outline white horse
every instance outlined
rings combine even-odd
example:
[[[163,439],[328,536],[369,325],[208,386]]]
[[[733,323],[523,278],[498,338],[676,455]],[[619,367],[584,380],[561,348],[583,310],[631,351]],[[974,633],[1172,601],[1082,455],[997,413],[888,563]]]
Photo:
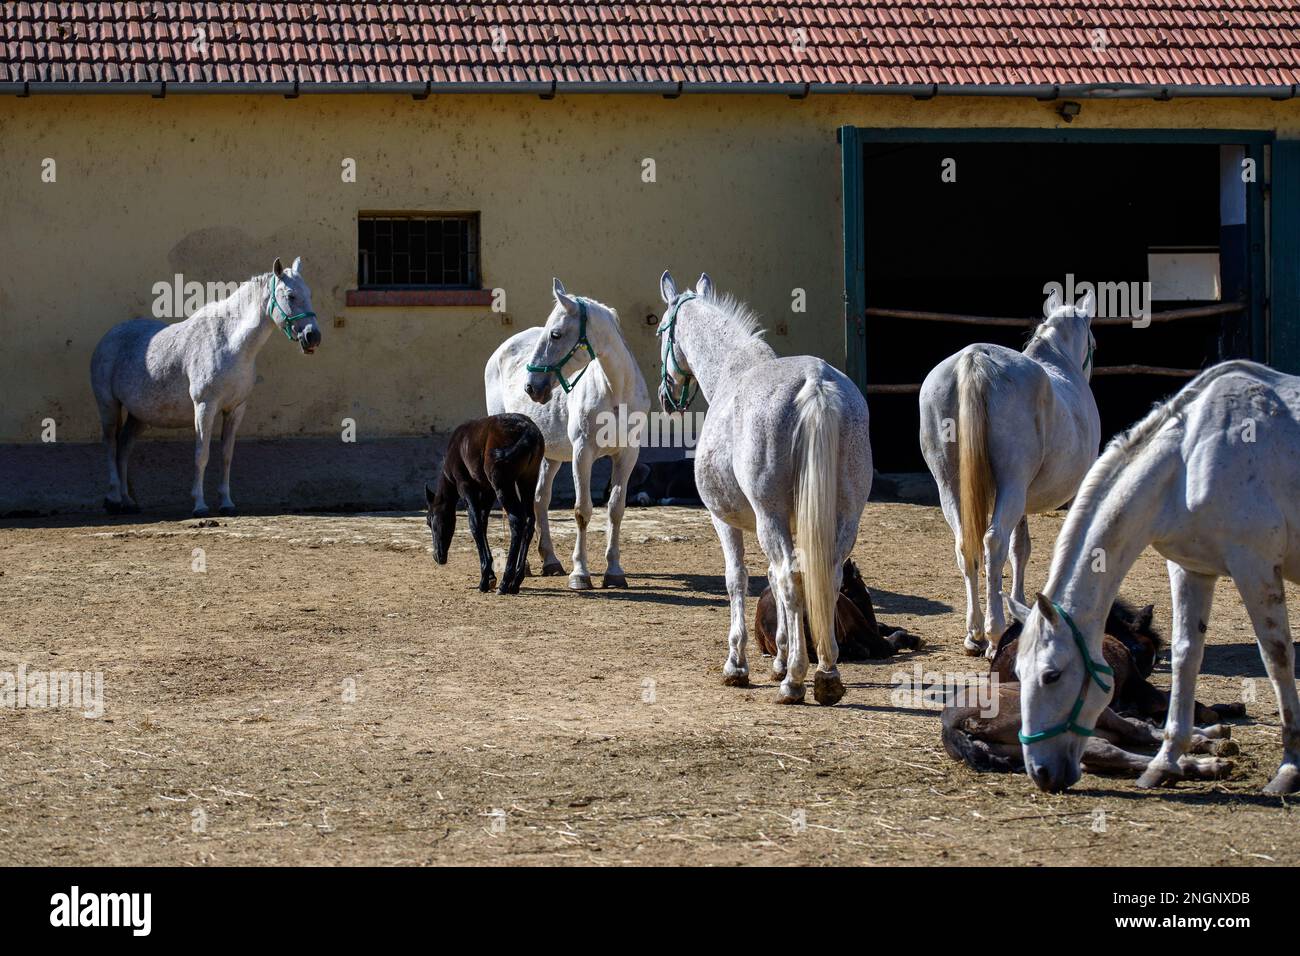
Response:
[[[1010,545],[1013,597],[1024,604],[1024,575],[1031,549],[1026,515],[1054,510],[1071,499],[1089,466],[1096,460],[1100,439],[1100,416],[1089,383],[1095,342],[1090,329],[1094,299],[1091,291],[1076,305],[1063,305],[1054,291],[1046,305],[1047,318],[1036,328],[1023,353],[997,345],[973,344],[941,362],[927,375],[920,392],[920,442],[923,455],[938,486],[942,510],[956,540],[957,565],[966,580],[967,628],[964,644],[968,654],[992,656],[998,640],[1007,626],[1002,597],[1002,573]],[[980,556],[985,561],[987,618],[981,613],[978,592]]]
[[[1284,757],[1266,792],[1293,793],[1300,789],[1300,698],[1297,693],[1284,583],[1300,578],[1300,379],[1251,362],[1233,361],[1211,367],[1110,445],[1085,478],[1058,539],[1047,583],[1032,609],[1012,604],[1025,621],[1016,666],[1022,680],[1022,743],[1027,773],[1042,790],[1062,790],[1078,780],[1082,745],[1110,697],[1108,675],[1100,661],[1103,623],[1124,577],[1148,544],[1167,559],[1173,603],[1172,694],[1163,744],[1138,783],[1146,788],[1184,776],[1183,758],[1193,733],[1194,698],[1216,578],[1231,576],[1245,604],[1280,708]]]
[[[837,669],[838,648],[834,632],[834,610],[845,560],[852,548],[873,478],[867,407],[861,392],[846,376],[819,358],[804,356],[780,358],[765,341],[753,313],[730,297],[717,297],[708,276],[702,274],[694,291],[679,292],[667,271],[660,278],[662,300],[669,306],[660,327],[662,372],[659,394],[664,411],[686,409],[692,378],[709,402],[709,413],[698,437],[694,472],[700,498],[708,508],[725,555],[730,614],[729,651],[724,668],[725,685],[747,686],[745,598],[748,584],[742,531],[754,531],[769,561],[769,582],[778,604],[777,652],[773,661],[773,678],[781,681],[779,703],[801,703],[808,660],[802,624],[806,613],[818,656],[813,695],[820,704],[835,704],[845,691]]]
[[[138,317],[112,327],[98,343],[91,360],[91,382],[99,409],[108,462],[109,488],[104,504],[109,513],[135,513],[140,511],[129,482],[129,458],[135,442],[146,425],[195,428],[195,476],[192,491],[195,517],[207,516],[203,482],[217,414],[222,414],[222,475],[219,489],[221,514],[233,515],[236,509],[230,494],[230,473],[236,433],[256,380],[255,356],[277,329],[301,345],[302,352],[312,354],[321,342],[320,328],[312,309],[311,292],[301,276],[301,258],[286,271],[277,257],[272,271],[244,282],[230,297],[204,306],[187,319],[173,324]]]
[[[587,530],[592,512],[591,470],[596,458],[612,457],[612,475],[608,498],[606,568],[601,587],[628,587],[620,561],[619,534],[626,503],[627,481],[638,460],[639,449],[633,429],[618,426],[648,413],[650,402],[647,385],[624,338],[616,311],[592,299],[568,294],[558,278],[553,280],[554,306],[544,326],[524,330],[504,342],[490,357],[484,370],[488,414],[515,412],[531,417],[543,433],[546,449],[537,484],[535,511],[543,575],[564,575],[564,569],[555,553],[549,531],[548,510],[555,477],[562,461],[572,462],[577,533],[568,585],[576,591],[592,588],[587,555]]]

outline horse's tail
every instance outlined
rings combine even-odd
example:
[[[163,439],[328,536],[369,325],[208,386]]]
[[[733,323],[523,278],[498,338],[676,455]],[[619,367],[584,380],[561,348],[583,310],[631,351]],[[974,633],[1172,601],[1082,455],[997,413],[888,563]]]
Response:
[[[838,654],[834,630],[836,594],[834,578],[838,556],[835,545],[838,491],[839,436],[842,408],[841,394],[832,382],[809,379],[795,397],[797,420],[795,431],[795,527],[800,555],[804,603],[819,661],[828,668],[834,668]]]
[[[990,523],[996,488],[988,453],[988,420],[987,397],[991,368],[987,358],[978,352],[968,351],[959,358],[956,367],[958,402],[957,428],[958,472],[958,500],[962,556],[967,566],[979,566],[983,537]]]

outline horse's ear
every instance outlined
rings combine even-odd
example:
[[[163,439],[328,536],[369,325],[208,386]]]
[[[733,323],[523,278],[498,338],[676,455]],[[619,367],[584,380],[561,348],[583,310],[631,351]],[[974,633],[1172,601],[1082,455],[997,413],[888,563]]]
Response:
[[[1089,319],[1094,318],[1096,308],[1095,297],[1093,289],[1089,288],[1085,295],[1075,304],[1076,314],[1085,316]]]
[[[282,276],[284,270],[280,258],[276,256],[272,269],[273,274],[277,277]]]
[[[558,277],[553,277],[553,294],[557,299],[566,292],[564,285]]]
[[[1048,623],[1053,625],[1059,622],[1056,610],[1052,603],[1043,593],[1039,592],[1036,599],[1036,608]]]
[[[429,507],[433,506],[436,500],[436,493],[426,481],[425,487],[426,499],[426,503]]]
[[[1051,283],[1051,290],[1048,295],[1044,309],[1044,317],[1049,317],[1057,311],[1061,307],[1062,299],[1060,287],[1058,283]]]
[[[1153,623],[1154,605],[1148,604],[1139,610],[1136,616],[1136,624],[1139,631],[1142,632],[1149,631]]]
[[[1011,612],[1013,619],[1023,625],[1027,619],[1031,611],[1029,607],[1017,601],[1012,597],[1008,595],[1004,595],[1006,603]]]
[[[711,297],[713,289],[712,281],[706,273],[701,273],[695,289],[696,294],[702,298],[706,298]]]
[[[671,304],[678,297],[677,288],[674,281],[669,272],[666,269],[661,276],[660,283],[660,290],[663,301],[667,304]]]
[[[296,257],[291,266],[291,271],[296,275],[302,276],[302,261],[301,257]]]
[[[567,312],[575,315],[578,311],[578,307],[577,303],[573,297],[568,295],[562,282],[557,278],[553,278],[553,293],[557,302],[564,307]]]

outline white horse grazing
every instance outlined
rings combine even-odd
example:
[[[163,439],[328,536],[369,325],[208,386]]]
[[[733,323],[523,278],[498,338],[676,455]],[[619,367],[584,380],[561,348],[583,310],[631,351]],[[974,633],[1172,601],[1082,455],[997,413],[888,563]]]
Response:
[[[1090,328],[1094,302],[1091,291],[1076,305],[1062,305],[1056,292],[1047,300],[1047,318],[1036,328],[1023,353],[997,345],[973,344],[941,362],[927,375],[920,392],[920,442],[923,455],[938,486],[942,510],[956,540],[957,563],[966,580],[967,630],[964,643],[967,653],[992,655],[1007,624],[1002,599],[1002,573],[1010,545],[1013,597],[1024,604],[1024,575],[1031,548],[1026,516],[1056,509],[1071,499],[1089,466],[1096,460],[1100,438],[1099,414],[1089,383],[1095,343]],[[978,587],[981,554],[985,568],[987,619],[980,609]]]
[[[260,349],[277,329],[299,343],[304,353],[312,354],[321,342],[320,328],[312,309],[311,292],[301,276],[301,258],[286,271],[277,257],[272,272],[248,279],[230,297],[204,306],[187,319],[173,324],[140,318],[114,325],[98,343],[91,361],[91,383],[99,408],[108,461],[109,491],[104,503],[109,513],[134,513],[140,511],[131,489],[128,466],[133,444],[147,425],[195,428],[195,475],[192,493],[196,518],[209,514],[202,486],[217,414],[223,415],[220,512],[231,516],[236,510],[230,495],[230,473],[236,434],[256,379],[255,360]]]
[[[742,531],[754,531],[769,561],[769,581],[779,609],[773,676],[781,681],[779,703],[802,702],[808,658],[802,624],[806,613],[818,656],[813,695],[820,704],[835,704],[845,693],[837,668],[838,648],[834,632],[834,609],[842,579],[842,566],[853,545],[873,477],[866,401],[849,378],[819,358],[804,356],[780,358],[764,340],[753,313],[732,298],[717,296],[707,275],[701,275],[694,291],[679,292],[667,271],[661,277],[661,296],[668,307],[660,328],[663,369],[659,393],[664,410],[683,410],[690,404],[692,378],[711,406],[696,446],[695,477],[700,498],[708,508],[725,555],[730,614],[729,651],[724,670],[725,685],[747,686],[745,598],[748,584]]]
[[[569,295],[558,278],[553,280],[554,306],[544,326],[527,329],[506,340],[493,354],[484,369],[488,414],[515,412],[531,417],[543,433],[546,449],[537,484],[535,511],[543,575],[564,575],[564,569],[555,553],[549,530],[548,511],[555,476],[562,461],[572,462],[577,533],[568,587],[578,591],[592,588],[587,556],[587,530],[592,510],[591,470],[596,458],[612,457],[612,475],[608,498],[606,568],[601,587],[628,587],[620,561],[619,534],[625,508],[628,479],[638,460],[639,449],[633,429],[617,426],[648,413],[650,401],[646,383],[624,338],[616,311],[592,299]]]
[[[1012,607],[1025,618],[1016,667],[1022,679],[1022,745],[1027,773],[1042,790],[1062,790],[1079,779],[1081,750],[1110,694],[1107,668],[1100,664],[1103,622],[1125,576],[1147,544],[1167,558],[1173,603],[1172,694],[1163,744],[1138,783],[1146,788],[1184,776],[1182,761],[1193,732],[1194,698],[1216,578],[1231,576],[1246,606],[1280,708],[1284,756],[1266,792],[1293,793],[1300,789],[1300,702],[1283,584],[1300,578],[1300,379],[1251,362],[1233,361],[1211,367],[1110,445],[1085,478],[1058,539],[1047,583],[1033,608]]]

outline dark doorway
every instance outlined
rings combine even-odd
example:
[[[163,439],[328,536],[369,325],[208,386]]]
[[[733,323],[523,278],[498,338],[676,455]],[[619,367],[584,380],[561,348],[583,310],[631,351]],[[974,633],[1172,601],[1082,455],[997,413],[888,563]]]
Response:
[[[865,304],[875,308],[1031,319],[1041,316],[1046,282],[1148,282],[1150,253],[1163,249],[1198,250],[1218,257],[1221,293],[1203,300],[1151,301],[1154,312],[1242,298],[1246,281],[1244,226],[1226,228],[1221,208],[1221,181],[1232,157],[1216,144],[997,143],[890,143],[866,143],[863,158]],[[1020,349],[1030,333],[1027,328],[948,323],[873,316],[868,312],[865,325],[866,373],[876,468],[881,471],[919,471],[925,468],[917,442],[917,392],[874,393],[872,386],[919,384],[934,365],[969,342],[986,341]],[[1138,365],[1193,370],[1222,359],[1252,354],[1249,321],[1245,312],[1133,328],[1129,324],[1096,328],[1098,366]],[[1105,438],[1131,424],[1151,406],[1184,385],[1187,378],[1140,374],[1102,375],[1093,378]],[[955,182],[942,179],[945,167],[955,172]]]

